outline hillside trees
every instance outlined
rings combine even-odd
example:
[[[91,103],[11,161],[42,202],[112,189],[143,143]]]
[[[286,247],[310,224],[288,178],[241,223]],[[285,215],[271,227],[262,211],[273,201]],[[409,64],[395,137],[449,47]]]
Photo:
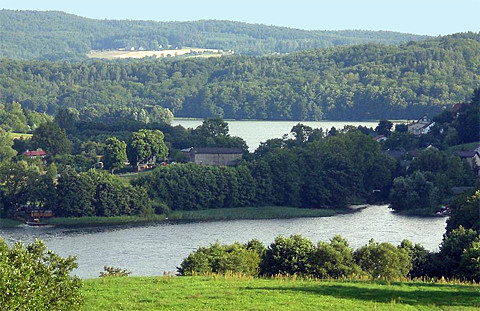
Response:
[[[67,136],[64,130],[58,126],[55,122],[50,121],[42,124],[34,131],[31,143],[35,148],[41,148],[51,155],[60,155],[69,154],[71,151],[72,145]]]
[[[17,101],[25,109],[52,114],[60,108],[77,109],[81,121],[92,121],[135,120],[149,123],[157,122],[160,115],[170,115],[165,108],[179,117],[216,117],[240,119],[299,120],[403,119],[415,119],[424,114],[432,115],[456,103],[464,101],[478,85],[479,78],[476,62],[480,48],[477,35],[449,36],[432,39],[421,43],[409,43],[400,47],[369,44],[359,46],[317,50],[280,56],[254,57],[239,56],[214,59],[190,59],[174,61],[152,60],[112,63],[97,61],[90,63],[65,63],[0,60],[0,102],[10,105]],[[460,127],[456,130],[468,140],[474,139],[475,131],[465,135]],[[461,116],[473,124],[477,119],[473,113]],[[455,81],[449,78],[455,69]]]

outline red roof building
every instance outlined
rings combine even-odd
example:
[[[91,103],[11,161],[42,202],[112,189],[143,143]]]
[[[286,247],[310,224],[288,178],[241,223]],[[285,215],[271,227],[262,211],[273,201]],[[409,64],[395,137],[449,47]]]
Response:
[[[26,150],[28,151],[23,152],[23,155],[30,158],[43,158],[47,155],[45,151],[41,149],[37,149],[39,150],[32,151]]]

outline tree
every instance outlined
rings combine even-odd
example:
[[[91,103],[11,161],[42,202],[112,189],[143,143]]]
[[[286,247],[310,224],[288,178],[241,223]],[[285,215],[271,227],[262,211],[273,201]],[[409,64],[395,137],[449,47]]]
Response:
[[[353,249],[349,247],[348,242],[340,236],[338,235],[331,239],[330,243],[320,241],[312,257],[312,272],[314,276],[321,278],[336,278],[349,277],[361,274],[361,269],[355,262],[353,255]]]
[[[367,244],[355,251],[355,255],[356,261],[364,271],[370,275],[374,279],[384,279],[388,280],[405,278],[412,267],[409,255],[406,249],[398,248],[389,243],[377,243],[372,240]]]
[[[220,136],[224,136],[228,135],[229,131],[228,123],[223,120],[224,119],[218,118],[207,118],[209,119],[205,119],[202,123],[196,130],[202,137],[207,138],[215,138]]]
[[[292,128],[290,132],[294,135],[295,139],[298,144],[302,144],[309,140],[310,135],[313,133],[313,129],[310,127],[299,123],[292,127]]]
[[[8,160],[15,156],[17,153],[12,147],[13,145],[13,141],[8,132],[7,132],[0,128],[0,162],[6,160]]]
[[[461,226],[466,229],[473,229],[480,233],[480,189],[477,188],[477,190],[460,195],[455,198],[451,205],[451,215],[447,221],[447,226],[446,230],[447,234],[453,230]]]
[[[41,148],[52,155],[67,154],[71,152],[72,144],[68,139],[66,134],[64,130],[58,126],[55,122],[49,122],[41,124],[33,133],[31,144],[36,148]]]
[[[125,142],[120,140],[115,137],[111,137],[106,140],[104,148],[104,156],[103,161],[106,169],[110,169],[113,175],[114,169],[119,169],[124,167],[127,160],[127,146]]]
[[[81,291],[82,283],[78,277],[70,275],[77,266],[75,257],[62,258],[51,251],[47,250],[45,243],[38,240],[31,244],[26,246],[19,242],[10,247],[0,238],[0,294],[0,304],[5,311],[15,310],[36,311],[62,310],[67,311],[80,309],[84,298]]]
[[[476,252],[477,245],[475,244],[470,254],[465,255],[466,258],[463,259],[463,265],[461,265],[462,257],[465,252],[470,252],[466,249],[472,248],[472,243],[476,243],[480,242],[480,235],[475,231],[471,229],[466,229],[461,226],[444,235],[439,254],[441,266],[438,269],[439,274],[446,277],[463,277],[469,273],[471,269],[464,270],[464,268],[471,266],[473,262],[471,259]]]
[[[422,208],[435,207],[438,202],[438,190],[432,182],[428,181],[423,173],[419,171],[415,171],[413,174],[405,177],[398,177],[394,179],[393,186],[390,192],[390,201],[392,209],[400,210]]]
[[[237,243],[230,245],[220,245],[218,242],[208,247],[201,247],[187,256],[183,261],[178,269],[179,275],[190,275],[212,273],[224,274],[228,272],[239,273],[252,276],[257,276],[259,267],[260,257],[256,251],[243,245]]]
[[[162,159],[166,157],[168,153],[168,149],[164,142],[164,134],[159,130],[140,130],[132,134],[132,138],[129,150],[129,157],[130,163],[136,165],[147,162],[152,161],[157,158]]]
[[[57,124],[63,129],[67,132],[70,133],[75,129],[75,125],[79,120],[79,112],[77,109],[73,108],[63,108],[63,107],[58,109],[54,120],[56,124]]]
[[[376,132],[380,135],[388,136],[391,134],[391,130],[393,126],[393,124],[391,121],[385,120],[380,120],[378,125],[375,129]]]
[[[281,275],[292,275],[296,274],[301,275],[309,275],[311,272],[311,259],[314,253],[314,245],[310,240],[299,235],[293,235],[289,237],[277,236],[275,240],[267,249],[260,266],[261,274],[269,276],[280,274]]]

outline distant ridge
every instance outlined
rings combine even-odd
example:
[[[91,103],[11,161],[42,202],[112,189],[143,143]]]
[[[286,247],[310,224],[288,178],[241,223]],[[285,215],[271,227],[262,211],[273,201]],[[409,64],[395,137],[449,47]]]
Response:
[[[430,37],[386,31],[376,31],[354,30],[333,31],[307,30],[230,21],[212,20],[203,20],[187,22],[167,22],[124,20],[99,20],[86,18],[58,11],[19,11],[2,9],[0,13],[1,28],[0,58],[54,60],[82,60],[90,50],[111,50],[134,47],[149,50],[156,50],[170,46],[175,47],[192,47],[231,50],[238,54],[253,55],[263,55],[275,53],[287,53],[320,48],[368,43],[378,43],[390,45],[398,45],[406,42],[423,40]]]

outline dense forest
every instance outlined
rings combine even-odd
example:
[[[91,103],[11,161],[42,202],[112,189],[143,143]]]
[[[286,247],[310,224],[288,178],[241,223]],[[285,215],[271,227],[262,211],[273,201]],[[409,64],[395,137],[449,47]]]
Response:
[[[95,50],[142,47],[148,50],[156,50],[172,46],[173,48],[190,47],[213,48],[234,51],[241,54],[260,55],[275,53],[285,53],[310,49],[373,42],[388,44],[397,44],[428,38],[423,36],[383,31],[376,32],[355,30],[337,31],[313,31],[228,21],[203,20],[190,22],[166,22],[118,20],[98,20],[85,18],[61,12],[47,12],[0,10],[1,27],[0,58],[59,60],[74,60],[85,59],[88,52]]]
[[[27,109],[52,114],[60,107],[77,109],[80,120],[88,120],[132,118],[147,123],[156,119],[152,115],[164,114],[161,109],[154,113],[154,107],[168,108],[176,117],[219,117],[233,119],[307,120],[398,119],[416,119],[425,114],[432,116],[456,103],[465,101],[480,83],[480,37],[477,32],[453,35],[420,42],[412,42],[398,46],[371,44],[315,50],[268,57],[234,56],[210,59],[164,60],[149,60],[125,62],[109,62],[103,61],[79,63],[5,60],[0,60],[0,103],[7,104],[17,102]]]

